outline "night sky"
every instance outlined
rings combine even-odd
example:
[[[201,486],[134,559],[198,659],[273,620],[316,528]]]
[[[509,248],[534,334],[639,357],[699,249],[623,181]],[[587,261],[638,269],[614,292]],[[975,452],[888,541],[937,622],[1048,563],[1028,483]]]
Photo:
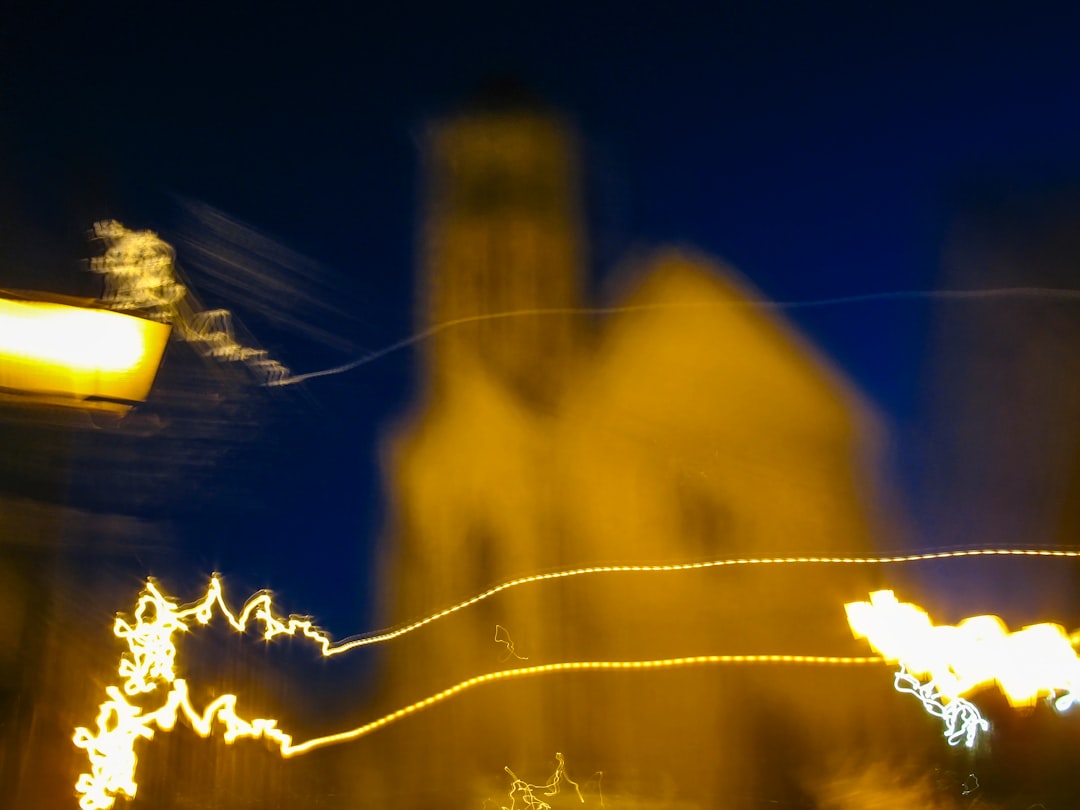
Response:
[[[229,307],[257,341],[298,374],[343,363],[411,334],[419,197],[419,136],[430,117],[451,113],[492,76],[513,76],[577,124],[583,145],[593,287],[603,292],[623,256],[668,242],[692,246],[731,263],[771,300],[796,301],[941,287],[941,252],[958,217],[979,193],[1066,189],[1080,181],[1080,64],[1075,47],[1080,11],[1036,11],[1031,4],[946,4],[946,9],[887,11],[878,4],[545,4],[543,8],[507,4],[269,4],[251,13],[134,7],[122,11],[91,3],[65,14],[24,8],[0,23],[0,286],[95,294],[101,282],[83,269],[89,225],[104,216],[156,231],[175,244],[193,287],[208,303]],[[342,376],[307,382],[279,439],[288,463],[258,477],[267,494],[261,509],[222,509],[181,524],[194,578],[218,569],[289,594],[288,606],[311,612],[341,634],[367,613],[371,547],[382,526],[376,438],[411,399],[413,354],[404,350]],[[897,469],[906,470],[905,439],[920,433],[926,404],[925,370],[931,347],[932,302],[904,299],[791,310],[789,314],[880,409],[894,436]],[[216,288],[191,251],[200,238],[198,213],[210,210],[239,222],[232,235],[257,233],[282,245],[278,267],[252,265],[233,290]],[[312,306],[258,304],[242,292],[262,277],[288,281],[314,298]],[[298,562],[284,553],[298,539],[310,553]]]

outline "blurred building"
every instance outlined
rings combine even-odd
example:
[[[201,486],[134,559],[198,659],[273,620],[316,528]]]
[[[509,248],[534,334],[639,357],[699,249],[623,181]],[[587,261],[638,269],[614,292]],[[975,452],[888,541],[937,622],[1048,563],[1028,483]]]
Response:
[[[434,333],[424,347],[420,399],[386,444],[386,473],[392,516],[387,548],[385,604],[390,624],[424,616],[509,579],[561,569],[619,563],[681,563],[733,557],[864,553],[872,548],[877,423],[866,403],[805,339],[731,270],[691,252],[663,250],[628,267],[611,311],[593,315],[583,294],[584,250],[574,136],[558,119],[529,106],[504,99],[432,125],[425,141],[427,200],[421,260],[419,328]],[[427,806],[438,799],[468,808],[509,802],[507,766],[523,778],[545,779],[560,751],[591,802],[617,794],[621,806],[745,807],[803,801],[828,767],[842,767],[855,739],[871,748],[867,726],[829,695],[848,694],[862,718],[891,685],[881,672],[754,665],[608,673],[555,674],[482,686],[387,728],[380,763],[364,776],[366,790],[400,807]],[[866,594],[866,572],[820,567],[745,567],[648,574],[600,574],[521,585],[447,617],[389,644],[384,708],[391,709],[487,671],[573,660],[636,660],[720,653],[861,654],[845,625],[843,602]]]

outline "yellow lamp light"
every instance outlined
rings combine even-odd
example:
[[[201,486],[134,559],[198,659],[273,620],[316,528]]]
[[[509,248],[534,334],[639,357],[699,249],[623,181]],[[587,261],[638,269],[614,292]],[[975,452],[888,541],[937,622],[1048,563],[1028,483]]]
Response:
[[[146,399],[160,363],[171,329],[168,325],[116,312],[49,300],[0,296],[0,392],[24,396],[28,395],[58,402],[89,404],[96,402],[131,403]]]

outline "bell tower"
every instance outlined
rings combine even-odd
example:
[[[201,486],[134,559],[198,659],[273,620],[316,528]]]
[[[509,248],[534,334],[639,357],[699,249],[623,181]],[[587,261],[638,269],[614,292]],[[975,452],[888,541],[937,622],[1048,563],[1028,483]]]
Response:
[[[501,87],[487,91],[462,113],[429,126],[425,144],[426,207],[421,248],[420,320],[422,327],[438,330],[427,346],[425,377],[436,393],[445,393],[457,374],[482,371],[529,401],[556,390],[574,344],[575,315],[557,311],[581,307],[582,248],[575,143],[566,128],[514,88]]]

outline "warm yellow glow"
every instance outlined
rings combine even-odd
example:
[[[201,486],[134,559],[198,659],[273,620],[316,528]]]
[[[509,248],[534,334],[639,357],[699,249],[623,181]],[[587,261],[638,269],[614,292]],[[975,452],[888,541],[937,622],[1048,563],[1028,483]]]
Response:
[[[929,627],[916,607],[889,601],[890,591],[873,594],[871,602],[846,605],[853,632],[868,637],[881,656],[753,655],[725,654],[624,661],[573,661],[514,668],[477,675],[360,726],[297,743],[270,718],[245,719],[237,713],[237,695],[222,695],[200,711],[191,703],[186,680],[177,677],[175,635],[209,623],[219,612],[235,631],[246,632],[250,623],[259,623],[266,641],[285,635],[307,638],[326,658],[372,644],[389,641],[514,587],[590,574],[665,573],[737,566],[776,565],[881,565],[978,556],[1077,558],[1080,552],[1059,550],[980,549],[877,557],[832,557],[802,556],[716,560],[685,564],[593,566],[526,576],[512,580],[399,628],[336,643],[306,618],[276,616],[270,592],[257,592],[237,614],[226,605],[220,579],[213,577],[203,598],[182,608],[150,582],[138,600],[132,623],[118,617],[113,633],[128,644],[118,668],[121,684],[108,686],[96,720],[96,731],[79,727],[72,738],[76,746],[86,750],[92,769],[79,777],[76,787],[83,810],[111,808],[117,795],[135,796],[136,741],[153,737],[156,730],[170,731],[182,715],[199,735],[210,736],[216,720],[222,727],[224,741],[262,738],[275,744],[283,757],[293,757],[322,747],[352,741],[475,687],[494,682],[567,672],[665,669],[692,666],[734,664],[869,665],[919,656],[911,626]],[[879,617],[901,616],[898,644],[879,629],[890,625]],[[1011,654],[1026,655],[1043,633],[1029,634]],[[1060,677],[1039,689],[1067,689],[1076,677],[1074,672],[1067,681]],[[508,633],[500,626],[495,637],[513,651]],[[146,695],[162,695],[154,708],[145,707]],[[962,717],[953,733],[969,733]],[[1024,682],[1022,676],[1006,677],[1006,682]],[[970,706],[957,698],[953,708]],[[925,703],[941,693],[921,696]]]
[[[17,358],[39,363],[58,364],[79,370],[130,371],[141,359],[144,353],[139,326],[130,318],[117,318],[111,313],[99,310],[73,308],[58,305],[0,300],[0,350]]]
[[[25,393],[48,394],[80,398],[99,397],[116,400],[139,401],[146,398],[170,331],[169,326],[114,312],[55,303],[0,298],[0,388]]]
[[[212,733],[215,721],[224,728],[223,738],[228,744],[242,738],[270,740],[286,758],[321,748],[354,740],[465,691],[492,682],[573,671],[651,670],[715,664],[772,664],[861,665],[882,663],[877,656],[854,657],[770,654],[764,655],[705,655],[634,661],[571,661],[490,672],[473,677],[355,728],[297,743],[270,718],[245,719],[236,712],[237,695],[221,695],[200,712],[191,702],[186,680],[177,677],[175,634],[190,630],[192,624],[208,625],[217,609],[237,632],[245,631],[249,622],[261,623],[265,640],[284,635],[306,637],[327,657],[369,642],[395,637],[389,633],[336,646],[308,620],[294,617],[283,619],[274,614],[271,595],[264,591],[251,598],[237,615],[224,602],[220,580],[214,576],[202,600],[181,608],[150,582],[138,600],[133,623],[117,618],[113,632],[129,646],[118,667],[121,684],[106,687],[107,700],[101,704],[96,720],[96,731],[78,727],[73,736],[74,744],[87,752],[91,772],[80,775],[76,787],[83,810],[101,810],[112,806],[117,795],[137,795],[135,742],[152,738],[157,730],[169,731],[182,715],[197,733],[205,737]],[[145,708],[142,696],[165,693],[155,708]],[[539,579],[530,577],[515,584]],[[454,607],[475,603],[475,599]]]
[[[857,602],[846,605],[849,624],[857,637],[866,638],[873,649],[890,662],[899,662],[910,674],[931,679],[938,693],[947,700],[955,700],[981,687],[997,684],[1012,706],[1030,706],[1040,697],[1063,692],[1075,694],[1080,686],[1080,663],[1070,637],[1060,625],[1044,623],[1009,632],[1004,622],[996,616],[979,616],[966,619],[956,626],[934,625],[926,611],[914,604],[898,602],[892,591],[879,591],[872,594],[869,602]]]

